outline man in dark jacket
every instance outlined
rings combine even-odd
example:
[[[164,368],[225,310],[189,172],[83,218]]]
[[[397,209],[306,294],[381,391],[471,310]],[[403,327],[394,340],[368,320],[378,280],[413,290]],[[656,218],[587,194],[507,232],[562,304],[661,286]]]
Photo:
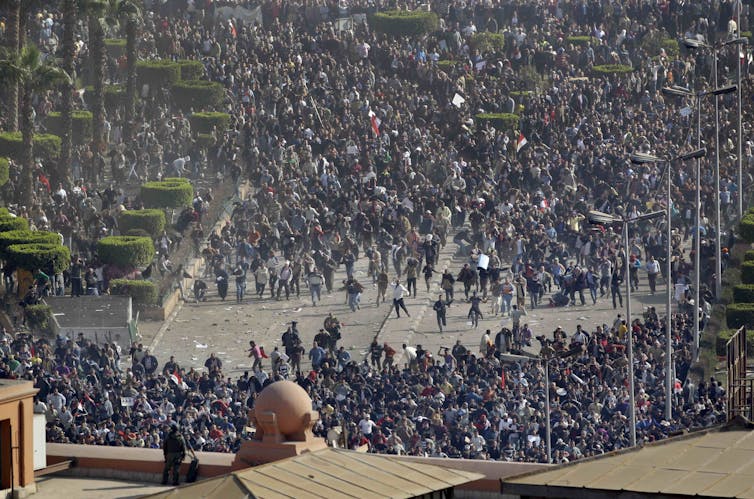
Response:
[[[162,484],[167,486],[169,473],[172,469],[173,485],[179,485],[179,471],[180,465],[185,456],[186,447],[183,437],[179,432],[177,423],[171,423],[171,428],[169,433],[163,444],[163,451],[165,463],[164,466]]]

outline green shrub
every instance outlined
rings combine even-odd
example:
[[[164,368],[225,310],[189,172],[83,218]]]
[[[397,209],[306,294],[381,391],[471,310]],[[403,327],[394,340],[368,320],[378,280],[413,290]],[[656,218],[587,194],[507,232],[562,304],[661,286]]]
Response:
[[[754,214],[750,213],[746,213],[742,218],[739,224],[739,233],[742,238],[748,243],[754,243]]]
[[[4,185],[8,182],[9,178],[10,163],[8,159],[0,157],[0,186]]]
[[[599,40],[595,37],[584,35],[577,35],[573,36],[568,36],[566,40],[568,43],[579,46],[585,46],[589,43],[595,45],[599,44]]]
[[[191,129],[194,134],[203,133],[208,134],[212,132],[213,127],[216,127],[218,132],[222,132],[226,130],[230,121],[230,115],[226,113],[216,112],[197,112],[188,117],[191,125]]]
[[[744,261],[749,261],[754,260],[754,250],[747,250],[744,254]]]
[[[738,329],[724,329],[719,331],[716,340],[716,351],[717,355],[723,357],[727,355],[727,343],[737,330]],[[750,329],[747,329],[747,355],[750,356],[754,355],[754,330]]]
[[[486,122],[491,124],[496,128],[500,130],[508,130],[514,127],[518,124],[519,116],[514,114],[506,113],[482,113],[476,115],[476,119],[482,124]]]
[[[448,73],[452,72],[458,62],[459,61],[449,60],[441,60],[437,62],[438,67],[443,71],[447,73]]]
[[[193,188],[189,182],[182,179],[168,179],[161,181],[147,182],[141,186],[141,198],[145,206],[152,208],[176,208],[190,205],[193,198]]]
[[[193,110],[202,110],[214,108],[222,102],[225,94],[223,86],[220,83],[203,80],[192,80],[190,81],[178,81],[172,87],[172,92],[173,100],[177,107],[185,111]]]
[[[216,142],[216,138],[212,134],[204,133],[198,133],[195,138],[195,142],[196,146],[203,149],[207,149],[213,146]]]
[[[52,331],[52,310],[50,306],[45,304],[38,304],[34,305],[29,305],[25,307],[24,312],[26,323],[31,330],[40,333],[50,334]]]
[[[155,238],[162,233],[165,228],[166,220],[164,212],[159,209],[145,209],[141,210],[126,210],[121,213],[118,220],[120,232],[124,234],[132,230],[141,230],[147,233],[150,237]]]
[[[619,64],[607,64],[603,65],[597,65],[592,68],[595,73],[599,75],[619,75],[631,73],[634,70],[631,66]]]
[[[739,303],[754,303],[754,284],[738,284],[733,287],[733,298],[734,302]]]
[[[120,235],[139,237],[141,237],[154,238],[151,234],[146,231],[142,229],[130,229]]]
[[[389,11],[379,12],[370,16],[369,20],[369,24],[375,31],[396,36],[409,36],[427,33],[437,30],[439,23],[439,19],[437,14],[433,12],[416,11],[393,10]]]
[[[126,53],[126,43],[127,43],[125,39],[105,39],[105,45],[107,52],[108,56],[118,59]]]
[[[151,238],[145,237],[123,236],[108,236],[97,242],[97,254],[103,262],[109,264],[124,268],[143,266],[151,262],[155,252],[153,243]]]
[[[8,215],[0,216],[0,233],[8,231],[23,230],[29,230],[29,224],[28,219],[20,217],[16,217]]]
[[[754,261],[745,261],[740,265],[741,275],[741,279],[742,283],[747,284],[754,284]]]
[[[156,89],[161,88],[169,88],[180,79],[180,66],[175,62],[168,60],[147,60],[145,61],[138,61],[136,65],[138,86],[141,86],[145,84],[149,85],[152,92]]]
[[[34,142],[34,156],[46,159],[53,159],[59,156],[61,144],[61,139],[59,136],[50,134],[35,134],[33,138]],[[0,156],[10,158],[17,162],[22,162],[23,145],[21,132],[4,132],[0,134]]]
[[[134,304],[153,305],[157,303],[158,297],[158,290],[153,282],[145,280],[114,279],[110,281],[110,292],[114,295],[121,295],[130,296]]]
[[[670,38],[666,38],[661,41],[661,47],[664,48],[667,55],[672,58],[676,58],[680,53],[679,43],[678,40]]]
[[[477,50],[481,54],[501,54],[504,48],[505,39],[503,34],[499,33],[483,32],[475,33],[471,38],[471,47]]]
[[[729,328],[736,329],[744,325],[748,329],[754,328],[754,303],[733,303],[726,306],[726,314],[727,324]]]
[[[33,272],[38,269],[44,269],[48,270],[51,263],[55,273],[64,271],[70,265],[70,252],[68,248],[59,244],[39,243],[28,243],[26,244],[17,244],[9,246],[5,251],[6,258],[13,268],[19,268],[28,270]]]
[[[72,140],[74,144],[82,145],[87,143],[91,140],[92,130],[92,113],[88,111],[72,111]],[[46,118],[46,127],[49,132],[59,136],[63,136],[63,120],[60,112],[50,112]]]
[[[42,231],[33,231],[26,229],[17,229],[3,232],[0,232],[0,257],[4,257],[6,249],[11,245],[24,244],[60,244],[60,237],[57,233]]]
[[[205,69],[203,64],[201,61],[193,60],[184,60],[177,60],[176,63],[180,69],[180,80],[197,80],[202,79],[205,75]]]
[[[126,92],[124,85],[105,85],[104,90],[104,101],[107,112],[112,114],[124,105]],[[84,94],[84,99],[87,105],[91,108],[94,102],[94,86],[86,86]]]

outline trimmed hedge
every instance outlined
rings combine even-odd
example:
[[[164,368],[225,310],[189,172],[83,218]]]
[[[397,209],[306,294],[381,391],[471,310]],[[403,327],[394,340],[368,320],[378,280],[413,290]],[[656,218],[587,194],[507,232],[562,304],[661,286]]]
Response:
[[[727,354],[726,344],[730,339],[737,329],[726,329],[718,332],[716,339],[716,352],[718,356],[726,356]],[[754,330],[747,329],[747,355],[752,356],[754,355]]]
[[[742,218],[739,224],[739,233],[742,238],[749,243],[754,243],[754,213],[747,212]]]
[[[441,60],[437,62],[438,67],[443,71],[447,73],[450,73],[455,67],[458,62],[459,61],[449,60]]]
[[[754,260],[754,250],[747,250],[744,255],[744,261],[750,261]]]
[[[124,85],[105,85],[104,90],[104,99],[105,107],[108,113],[112,113],[124,105],[126,92]],[[86,103],[90,108],[93,107],[94,99],[94,87],[92,86],[85,87],[84,99]]]
[[[158,290],[153,282],[145,280],[114,279],[110,281],[110,292],[114,295],[119,295],[130,296],[134,304],[155,305],[158,300]]]
[[[680,54],[680,48],[678,40],[670,38],[666,38],[661,41],[661,47],[664,48],[667,55],[674,58]]]
[[[74,144],[86,144],[91,140],[92,132],[92,113],[88,111],[72,111],[72,140]],[[46,126],[48,131],[61,137],[63,133],[63,120],[60,112],[50,112],[46,118]]]
[[[8,182],[9,178],[10,163],[8,159],[0,157],[0,186],[4,185]]]
[[[38,269],[49,269],[49,263],[53,264],[54,273],[61,272],[69,267],[70,261],[70,252],[68,248],[59,244],[33,243],[27,244],[17,244],[9,246],[5,252],[7,261],[15,268],[25,269],[33,272]]]
[[[176,208],[190,205],[194,195],[193,187],[186,179],[180,179],[167,178],[162,181],[147,182],[141,186],[141,198],[145,206],[153,208]]]
[[[747,284],[754,284],[754,261],[745,261],[740,265],[741,275],[741,279],[742,283]]]
[[[118,220],[120,230],[123,235],[133,230],[139,230],[143,231],[153,238],[155,238],[161,234],[165,228],[166,220],[164,212],[159,209],[145,209],[141,210],[126,210],[121,213]]]
[[[97,253],[100,259],[105,263],[124,268],[143,266],[151,262],[155,252],[154,245],[151,238],[146,237],[126,236],[109,236],[102,239],[97,242]]]
[[[60,237],[57,233],[44,231],[33,231],[25,229],[18,229],[2,232],[0,232],[0,257],[4,257],[6,251],[9,246],[20,244],[60,244]]]
[[[104,41],[107,53],[111,57],[116,58],[116,59],[126,54],[126,39],[105,39]]]
[[[571,44],[581,46],[585,46],[589,43],[595,44],[599,44],[599,40],[595,37],[590,36],[586,35],[576,35],[572,36],[568,36],[566,39],[567,42]]]
[[[168,60],[148,60],[144,61],[138,61],[136,65],[138,85],[148,84],[151,90],[163,87],[170,87],[180,80],[180,66],[175,62]]]
[[[34,305],[29,305],[25,307],[24,312],[26,323],[32,331],[48,334],[52,332],[52,310],[50,306],[42,303]]]
[[[195,112],[189,118],[192,132],[196,134],[203,133],[208,134],[212,132],[212,128],[216,127],[217,131],[221,132],[226,130],[230,121],[230,114],[219,112]]]
[[[194,141],[196,146],[202,149],[207,149],[211,147],[215,144],[216,140],[217,139],[210,134],[206,133],[197,133]]]
[[[203,64],[201,61],[193,60],[177,60],[176,63],[179,67],[180,71],[180,80],[197,80],[202,79],[205,75],[205,69]]]
[[[369,24],[375,31],[387,34],[399,36],[408,36],[427,33],[434,31],[439,27],[439,17],[435,12],[417,11],[392,10],[390,11],[379,12],[369,16]]]
[[[193,80],[189,81],[179,81],[172,85],[172,92],[173,100],[177,107],[185,111],[192,109],[199,110],[210,109],[219,105],[223,100],[225,93],[223,86],[219,83],[203,80]]]
[[[619,75],[631,73],[634,70],[631,66],[619,64],[607,64],[603,65],[597,65],[592,68],[595,73],[599,75]]]
[[[754,284],[738,284],[733,287],[733,296],[734,302],[739,303],[754,303]]]
[[[754,303],[733,303],[726,306],[726,314],[727,324],[729,328],[736,329],[742,326],[746,326],[748,329],[754,327]]]
[[[34,144],[34,156],[46,159],[53,159],[59,156],[61,145],[61,139],[59,136],[50,134],[35,134],[33,138]],[[10,158],[18,162],[22,162],[23,144],[21,132],[4,132],[0,134],[0,156]]]
[[[476,119],[482,122],[490,122],[496,129],[506,130],[514,127],[518,124],[519,116],[511,113],[482,113],[476,115]]]
[[[29,224],[28,219],[20,217],[16,217],[8,215],[0,216],[0,233],[8,231],[23,230],[29,230]]]
[[[472,48],[478,50],[480,54],[494,53],[497,54],[503,51],[505,44],[505,39],[503,34],[499,33],[484,32],[480,32],[473,35],[470,40]]]

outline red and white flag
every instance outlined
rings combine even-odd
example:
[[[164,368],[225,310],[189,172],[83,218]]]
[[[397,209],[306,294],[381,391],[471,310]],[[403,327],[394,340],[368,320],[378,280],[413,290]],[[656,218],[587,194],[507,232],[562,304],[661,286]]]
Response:
[[[517,140],[516,149],[516,153],[520,152],[520,151],[528,142],[526,138],[524,137],[523,133],[520,133],[518,138]]]
[[[368,115],[370,119],[372,129],[375,135],[375,136],[379,136],[380,134],[379,128],[381,124],[381,121],[374,112],[370,109],[368,113]]]

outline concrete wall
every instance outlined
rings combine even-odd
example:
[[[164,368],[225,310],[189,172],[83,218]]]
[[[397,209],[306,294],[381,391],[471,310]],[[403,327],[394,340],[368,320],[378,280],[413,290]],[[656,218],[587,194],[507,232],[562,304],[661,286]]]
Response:
[[[68,460],[75,460],[75,466],[62,474],[85,477],[121,479],[155,483],[161,482],[164,463],[162,450],[125,447],[97,446],[68,444],[47,443],[47,466]],[[200,452],[196,453],[199,463],[199,478],[207,478],[230,473],[235,454]],[[188,454],[181,467],[182,482],[184,480],[190,461]]]
[[[472,460],[415,457],[411,456],[399,456],[399,460],[413,461],[453,469],[484,474],[486,478],[455,487],[455,496],[461,498],[511,498],[515,496],[500,494],[501,487],[500,483],[501,479],[534,471],[543,470],[553,466],[545,464],[496,461]]]

